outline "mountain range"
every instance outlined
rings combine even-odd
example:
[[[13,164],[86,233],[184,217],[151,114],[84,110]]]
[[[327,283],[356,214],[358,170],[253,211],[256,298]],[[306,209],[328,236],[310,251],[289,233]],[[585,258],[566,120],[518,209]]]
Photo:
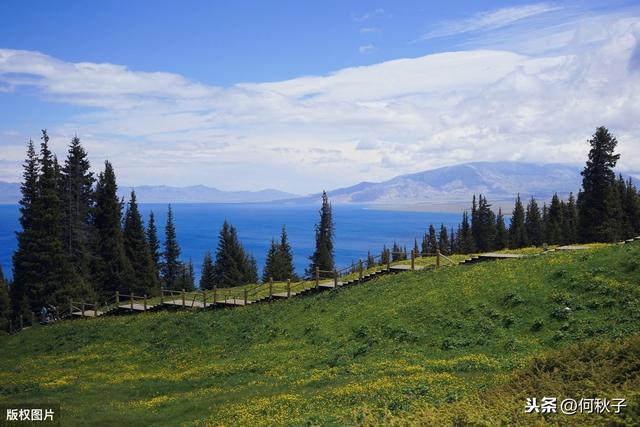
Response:
[[[392,206],[416,206],[423,204],[468,203],[472,194],[483,194],[492,201],[512,201],[518,193],[524,198],[533,196],[537,198],[548,199],[556,192],[564,198],[571,192],[577,193],[581,185],[581,166],[562,164],[537,164],[522,162],[473,162],[429,170],[400,176],[381,182],[364,182],[348,187],[327,191],[332,203],[343,204],[353,203]],[[255,203],[276,201],[293,204],[318,203],[319,194],[300,196],[277,190],[270,189],[258,191],[224,191],[202,185],[183,187],[146,185],[135,187],[136,194],[140,203]],[[0,203],[16,203],[20,197],[20,184],[0,182]],[[119,190],[119,196],[128,198],[131,187],[122,186]]]

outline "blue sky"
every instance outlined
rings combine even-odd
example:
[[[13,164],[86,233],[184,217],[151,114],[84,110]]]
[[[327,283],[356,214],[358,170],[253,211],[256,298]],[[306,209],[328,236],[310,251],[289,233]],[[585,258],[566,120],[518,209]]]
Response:
[[[508,2],[334,1],[312,2],[174,1],[46,2],[5,0],[0,7],[0,180],[18,181],[25,141],[47,127],[54,138],[54,149],[62,156],[68,141],[76,131],[87,146],[96,169],[106,157],[114,162],[120,182],[129,185],[152,184],[203,184],[226,189],[256,189],[271,187],[302,193],[472,160],[582,161],[586,148],[584,142],[598,124],[609,125],[620,138],[625,169],[640,172],[637,114],[640,108],[632,90],[638,87],[640,12],[633,2]]]

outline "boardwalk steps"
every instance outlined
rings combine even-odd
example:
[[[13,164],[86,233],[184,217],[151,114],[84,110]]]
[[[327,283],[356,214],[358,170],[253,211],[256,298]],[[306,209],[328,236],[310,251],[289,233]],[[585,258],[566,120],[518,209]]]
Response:
[[[74,317],[83,317],[87,318],[96,317],[123,312],[143,312],[165,308],[173,308],[206,309],[216,307],[241,307],[265,301],[280,299],[285,299],[309,293],[330,290],[367,282],[382,275],[395,274],[411,271],[428,271],[436,269],[437,265],[422,266],[413,264],[386,264],[373,271],[363,272],[356,276],[353,271],[345,277],[352,277],[319,281],[316,277],[316,283],[310,282],[301,282],[295,285],[290,285],[289,291],[280,291],[269,294],[259,293],[254,290],[250,297],[245,289],[243,296],[229,297],[204,302],[196,299],[188,299],[183,295],[177,298],[161,299],[161,303],[147,304],[147,298],[130,296],[130,302],[120,302],[116,293],[116,304],[105,303],[103,307],[96,304],[71,305],[72,309],[68,314]],[[444,257],[455,265],[465,265],[493,260],[514,259],[520,259],[549,254],[559,251],[585,250],[591,247],[580,245],[567,245],[534,254],[513,254],[496,252],[473,255],[462,261],[456,263]],[[640,236],[618,243],[625,244],[640,240]],[[168,291],[174,294],[181,294],[176,291]]]

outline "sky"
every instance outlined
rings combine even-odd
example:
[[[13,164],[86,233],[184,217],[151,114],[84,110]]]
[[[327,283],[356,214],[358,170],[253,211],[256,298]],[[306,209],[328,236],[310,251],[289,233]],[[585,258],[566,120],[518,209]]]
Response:
[[[113,162],[120,185],[206,185],[225,190],[257,190],[269,188],[304,194],[470,161],[516,160],[543,163],[584,164],[589,138],[597,126],[606,125],[619,140],[620,169],[640,176],[640,5],[624,0],[564,2],[476,1],[425,2],[421,1],[112,1],[106,2],[5,0],[0,3],[0,180],[19,182],[28,139],[39,141],[40,129],[48,129],[53,149],[62,160],[72,137],[78,134],[88,151],[94,170],[99,171],[105,159]]]

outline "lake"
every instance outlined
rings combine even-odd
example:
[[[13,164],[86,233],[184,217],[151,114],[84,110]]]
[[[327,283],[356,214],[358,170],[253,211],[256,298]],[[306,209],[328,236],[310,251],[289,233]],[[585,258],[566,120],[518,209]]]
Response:
[[[215,256],[219,231],[225,218],[237,228],[239,237],[245,248],[256,257],[260,269],[263,265],[266,254],[272,238],[279,239],[281,226],[286,225],[290,243],[293,249],[295,267],[298,274],[303,274],[314,248],[314,226],[319,220],[319,206],[295,206],[278,204],[173,204],[174,219],[183,260],[192,259],[198,276],[204,253],[210,249]],[[385,243],[388,247],[395,241],[412,249],[414,237],[420,242],[425,231],[431,222],[438,227],[442,222],[448,227],[457,226],[461,216],[456,213],[407,212],[372,210],[364,206],[344,205],[334,205],[333,210],[335,229],[335,259],[338,267],[349,266],[353,260],[366,257],[368,249],[378,255]],[[11,275],[11,257],[16,247],[15,231],[19,229],[19,213],[17,205],[0,205],[0,263],[7,277]],[[141,204],[139,207],[146,223],[150,210],[154,212],[159,233],[159,238],[163,240],[167,209],[165,204]]]

